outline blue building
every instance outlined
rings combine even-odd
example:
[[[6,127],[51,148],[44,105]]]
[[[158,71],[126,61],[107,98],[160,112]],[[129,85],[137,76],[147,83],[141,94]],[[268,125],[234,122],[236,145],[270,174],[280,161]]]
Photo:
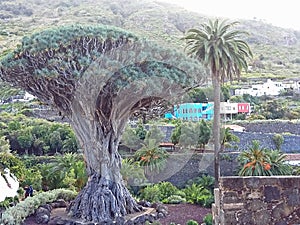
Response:
[[[176,118],[188,121],[198,121],[202,119],[209,120],[211,120],[213,117],[213,112],[214,114],[213,107],[213,103],[182,103],[184,104],[175,105],[174,108],[174,115]]]

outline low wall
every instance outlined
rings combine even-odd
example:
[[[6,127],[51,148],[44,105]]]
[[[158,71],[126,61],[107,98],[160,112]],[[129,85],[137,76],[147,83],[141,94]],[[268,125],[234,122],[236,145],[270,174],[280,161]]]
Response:
[[[221,177],[219,189],[215,189],[215,203],[213,204],[212,211],[215,225],[281,225],[300,225],[300,176],[273,176],[271,177]]]
[[[165,169],[160,174],[156,176],[158,182],[162,180],[168,181],[180,188],[184,187],[187,181],[203,175],[203,174],[207,175],[214,176],[214,153],[200,153],[196,154],[182,154],[184,155],[176,154],[171,154],[169,158]],[[237,156],[241,153],[224,153],[220,155],[220,168],[221,176],[233,176],[238,174],[238,165]]]

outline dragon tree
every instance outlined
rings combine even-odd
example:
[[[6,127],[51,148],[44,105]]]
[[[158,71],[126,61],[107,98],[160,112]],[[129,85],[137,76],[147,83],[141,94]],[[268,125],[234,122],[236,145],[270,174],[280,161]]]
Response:
[[[191,87],[205,83],[205,71],[198,61],[187,57],[183,54],[147,41],[131,33],[118,28],[105,26],[76,26],[59,27],[38,32],[23,38],[22,42],[14,51],[7,54],[1,59],[0,70],[0,76],[3,80],[23,89],[34,95],[44,102],[55,107],[61,114],[68,117],[84,153],[84,157],[89,178],[88,182],[72,203],[68,210],[70,216],[86,221],[111,223],[115,221],[120,224],[125,215],[140,211],[141,207],[136,202],[125,186],[120,174],[121,158],[118,152],[118,146],[123,131],[130,116],[141,111],[159,109],[164,102],[171,102]]]

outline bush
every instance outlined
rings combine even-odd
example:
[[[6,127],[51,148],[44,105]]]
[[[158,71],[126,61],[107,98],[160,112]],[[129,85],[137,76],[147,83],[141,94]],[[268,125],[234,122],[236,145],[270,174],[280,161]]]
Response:
[[[197,177],[193,179],[190,179],[187,183],[188,185],[192,185],[194,182],[196,185],[200,185],[205,188],[209,190],[213,191],[215,182],[215,178],[209,175],[204,175],[204,173],[201,177]]]
[[[198,225],[198,222],[193,220],[188,220],[190,221],[187,221],[186,225]]]
[[[32,197],[27,198],[23,201],[19,203],[15,206],[7,209],[2,215],[2,217],[0,221],[1,225],[16,225],[21,224],[21,223],[25,218],[34,213],[37,208],[42,205],[53,202],[54,201],[61,198],[65,199],[67,201],[71,201],[69,200],[74,199],[77,193],[69,190],[61,189],[58,189],[47,192],[40,193]]]
[[[211,192],[202,186],[194,183],[195,184],[189,185],[185,188],[183,190],[185,193],[187,202],[194,204],[198,204],[203,206],[206,207],[210,207],[211,205],[214,201],[214,197]]]
[[[140,198],[150,202],[157,202],[161,201],[161,193],[159,187],[156,185],[150,185],[152,186],[148,186],[144,188],[141,192]]]
[[[204,225],[212,225],[213,223],[213,219],[212,214],[208,214],[203,218],[203,222],[206,224]]]
[[[292,171],[291,167],[286,163],[286,156],[281,151],[275,150],[270,150],[260,147],[260,141],[254,140],[251,147],[247,151],[243,151],[239,156],[238,159],[242,166],[239,172],[239,176],[262,176],[283,175],[291,175]]]
[[[158,184],[156,184],[158,187],[160,191],[161,195],[161,200],[165,199],[175,194],[178,190],[179,189],[172,184],[173,183],[167,182],[162,182]]]
[[[174,204],[185,203],[186,201],[186,199],[178,195],[172,195],[162,200],[163,203],[168,204]]]
[[[276,134],[273,136],[273,140],[277,150],[280,150],[282,145],[284,142],[284,137],[280,134]]]
[[[148,186],[143,189],[141,193],[140,198],[151,202],[163,202],[163,201],[167,203],[169,197],[173,195],[177,195],[183,200],[184,198],[184,194],[178,190],[179,189],[169,182],[163,182],[150,186]],[[183,195],[183,197],[181,196],[179,196],[179,195]]]

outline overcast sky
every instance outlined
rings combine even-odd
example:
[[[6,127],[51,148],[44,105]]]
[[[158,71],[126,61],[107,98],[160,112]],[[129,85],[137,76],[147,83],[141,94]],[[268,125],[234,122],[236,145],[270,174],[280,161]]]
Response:
[[[300,30],[300,7],[298,6],[300,2],[299,0],[231,0],[157,0],[159,1],[163,1],[175,4],[183,7],[189,10],[195,11],[209,16],[222,17],[226,17],[232,19],[259,19],[276,26],[287,28],[291,28],[296,30]]]

